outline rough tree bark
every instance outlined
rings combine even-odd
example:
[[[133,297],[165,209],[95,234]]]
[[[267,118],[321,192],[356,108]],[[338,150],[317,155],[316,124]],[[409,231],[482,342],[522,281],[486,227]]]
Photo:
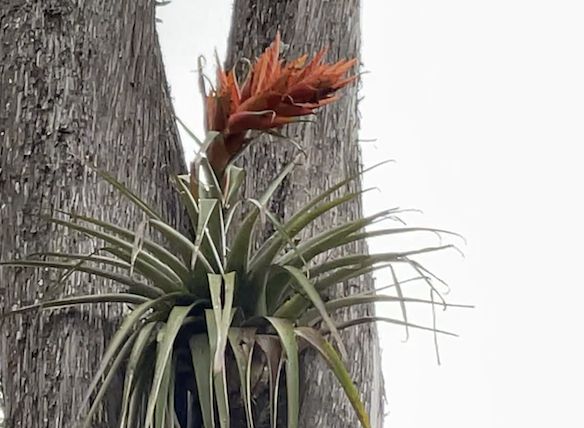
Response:
[[[0,259],[12,259],[36,252],[62,250],[87,253],[96,248],[89,240],[51,228],[37,215],[57,209],[80,212],[132,226],[143,219],[106,184],[84,166],[84,161],[112,173],[154,205],[167,219],[176,219],[179,207],[173,192],[169,192],[168,176],[186,170],[176,130],[155,28],[154,0],[1,0],[0,5]],[[7,319],[0,330],[1,372],[7,407],[7,426],[14,428],[71,427],[81,400],[119,316],[120,306],[93,306],[83,309],[43,315],[36,314]],[[54,290],[56,273],[5,268],[0,271],[0,310],[64,292],[71,293],[84,289],[106,290],[112,285],[92,278],[76,276],[61,290]],[[112,394],[110,401],[104,406],[93,427],[114,427],[119,398]]]
[[[253,58],[260,54],[273,39],[277,30],[281,30],[283,42],[290,45],[284,55],[289,59],[306,52],[314,53],[324,46],[328,46],[327,61],[360,56],[360,0],[323,1],[319,0],[235,0],[226,65],[229,69],[242,58]],[[282,217],[288,217],[311,197],[340,180],[359,171],[361,167],[361,157],[358,142],[359,119],[357,85],[344,90],[341,101],[325,108],[315,123],[298,125],[288,129],[287,134],[299,141],[307,154],[302,166],[297,168],[292,178],[285,182],[272,202],[271,209]],[[333,376],[316,356],[310,353],[305,359],[305,379],[301,406],[301,427],[356,427],[360,424]],[[375,326],[370,325],[348,331],[343,335],[349,351],[348,365],[368,407],[374,427],[381,427],[383,411],[383,383],[381,374],[379,345]],[[246,187],[247,196],[255,197],[257,189],[263,189],[285,163],[290,161],[295,150],[293,146],[280,141],[268,143],[265,139],[260,143],[255,144],[241,162],[249,172]],[[341,206],[322,221],[316,222],[307,234],[324,230],[339,222],[358,217],[362,214],[361,201]],[[334,293],[346,294],[374,288],[372,277],[340,286]],[[353,318],[373,313],[373,307],[363,307],[338,314],[341,318]],[[367,244],[361,243],[345,250],[353,252],[367,252]],[[350,186],[351,190],[361,189],[358,181]],[[336,257],[340,254],[329,254],[325,257]]]

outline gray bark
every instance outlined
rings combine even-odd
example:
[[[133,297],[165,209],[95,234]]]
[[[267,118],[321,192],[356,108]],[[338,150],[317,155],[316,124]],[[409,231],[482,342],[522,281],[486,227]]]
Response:
[[[94,243],[77,235],[50,227],[37,215],[57,209],[87,214],[132,227],[143,218],[83,164],[87,162],[112,173],[152,204],[168,219],[177,219],[179,207],[174,193],[169,191],[169,175],[185,171],[183,156],[176,130],[155,28],[154,0],[1,0],[0,5],[0,260],[12,259],[36,252],[58,250],[87,253],[96,248]],[[120,315],[121,307],[101,305],[49,314],[34,314],[7,319],[1,327],[0,342],[0,367],[7,408],[7,426],[14,428],[71,427],[83,396]],[[74,276],[61,290],[53,287],[58,276],[53,272],[4,268],[0,272],[0,310],[65,293],[110,289],[112,285],[93,278]],[[93,427],[114,427],[119,398],[110,393],[111,398],[101,411]]]
[[[284,43],[290,44],[285,55],[290,60],[303,53],[315,53],[324,46],[329,47],[326,59],[330,62],[349,57],[360,57],[360,5],[358,0],[321,1],[316,0],[235,0],[233,18],[226,63],[228,69],[243,57],[250,59],[259,55],[270,43],[279,28]],[[291,179],[286,180],[272,202],[271,209],[282,217],[287,218],[312,197],[327,187],[361,169],[361,157],[358,142],[358,87],[354,85],[343,90],[342,100],[318,113],[317,123],[303,124],[288,128],[287,133],[301,144],[307,154],[302,166],[297,168]],[[309,353],[304,360],[304,377],[301,410],[301,427],[358,427],[359,423],[349,403],[335,379],[322,361]],[[381,427],[383,412],[383,385],[380,362],[380,352],[376,327],[369,325],[347,331],[343,334],[349,353],[347,362],[354,380],[367,404],[374,427]],[[240,163],[248,170],[246,196],[254,197],[273,178],[283,165],[291,160],[295,150],[293,146],[282,141],[263,140],[252,147]],[[344,221],[358,217],[362,215],[361,200],[351,204],[344,205],[313,225],[304,236],[310,235]],[[371,276],[349,284],[344,284],[334,291],[336,295],[372,289],[374,285]],[[339,318],[346,319],[372,314],[374,310],[370,305],[338,313]],[[366,243],[345,248],[344,252],[367,252]],[[358,181],[344,190],[356,190],[362,187]],[[341,254],[337,253],[325,257],[336,257]]]

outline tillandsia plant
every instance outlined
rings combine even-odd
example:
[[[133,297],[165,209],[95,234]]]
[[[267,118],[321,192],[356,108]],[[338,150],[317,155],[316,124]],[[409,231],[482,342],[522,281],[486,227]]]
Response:
[[[450,244],[410,251],[348,256],[318,262],[318,255],[353,242],[375,236],[401,234],[418,231],[447,232],[428,228],[402,227],[365,231],[366,227],[396,215],[396,208],[344,223],[297,243],[296,238],[308,225],[332,209],[362,196],[360,191],[337,195],[357,176],[349,177],[316,196],[284,223],[265,208],[274,192],[296,163],[289,163],[256,200],[241,201],[239,191],[246,172],[232,163],[248,142],[248,130],[275,130],[335,100],[337,92],[356,78],[347,74],[356,60],[325,64],[323,50],[308,62],[306,55],[285,64],[279,58],[279,35],[270,47],[254,62],[242,86],[233,71],[218,70],[217,87],[206,93],[207,136],[188,176],[176,176],[175,185],[195,232],[193,239],[174,228],[136,194],[105,172],[97,172],[144,213],[147,218],[134,231],[77,213],[47,220],[53,223],[96,239],[101,244],[90,254],[44,253],[20,260],[1,263],[10,266],[62,269],[65,277],[76,271],[112,280],[120,285],[119,293],[75,295],[18,308],[3,316],[36,309],[51,310],[84,304],[117,302],[127,304],[130,309],[108,345],[81,407],[78,420],[88,428],[118,369],[125,368],[119,427],[230,427],[230,398],[241,401],[248,427],[254,427],[254,399],[258,383],[269,390],[270,426],[277,427],[279,386],[285,383],[287,428],[297,428],[299,417],[299,354],[308,346],[319,352],[339,380],[363,427],[371,427],[366,409],[342,359],[345,353],[339,330],[363,323],[381,321],[444,333],[434,328],[409,323],[405,305],[410,302],[434,304],[433,299],[425,300],[405,297],[394,272],[395,297],[368,292],[327,300],[323,297],[329,288],[379,269],[407,263],[434,289],[430,272],[412,258],[416,255],[446,249]],[[401,307],[403,318],[367,317],[336,323],[331,315],[339,309],[376,302],[394,302]],[[274,232],[254,250],[254,230],[266,220],[274,224]],[[241,209],[244,201],[250,208],[236,232],[228,235],[236,210]],[[164,238],[165,245],[149,237],[149,229]],[[186,394],[184,409],[180,407],[178,394]],[[238,375],[227,375],[231,367]]]

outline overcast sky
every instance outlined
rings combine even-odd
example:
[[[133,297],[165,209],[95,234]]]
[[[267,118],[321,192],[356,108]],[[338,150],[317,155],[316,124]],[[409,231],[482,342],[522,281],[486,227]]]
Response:
[[[579,273],[582,255],[584,206],[581,186],[584,178],[581,147],[584,141],[584,7],[581,1],[363,0],[363,62],[368,73],[364,77],[361,139],[377,141],[361,143],[365,166],[389,157],[397,162],[366,176],[365,186],[377,186],[380,190],[364,199],[366,214],[391,206],[418,208],[424,213],[407,215],[409,224],[447,228],[461,233],[468,239],[464,259],[454,253],[426,258],[428,265],[451,285],[450,301],[477,305],[475,310],[450,310],[438,314],[439,327],[459,332],[461,338],[440,340],[442,365],[437,367],[431,335],[416,333],[404,344],[404,331],[393,327],[381,326],[384,365],[389,411],[386,428],[447,428],[584,427],[582,404],[584,386],[583,284]],[[160,10],[160,35],[177,114],[200,134],[202,115],[194,70],[198,54],[211,58],[214,49],[224,56],[232,1],[176,0]],[[393,241],[381,240],[370,243],[372,251],[384,251],[397,245]],[[428,308],[411,313],[418,322],[430,323]],[[416,245],[434,241],[422,237],[404,244]],[[379,286],[389,282],[387,275],[378,275]],[[187,153],[194,149],[185,138]]]

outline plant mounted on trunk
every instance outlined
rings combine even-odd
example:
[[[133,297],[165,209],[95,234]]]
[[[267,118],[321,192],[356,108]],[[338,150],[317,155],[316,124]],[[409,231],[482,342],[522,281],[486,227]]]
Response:
[[[394,278],[398,297],[365,292],[327,301],[323,296],[329,288],[381,268],[406,263],[415,269],[434,291],[428,271],[411,257],[452,247],[445,245],[412,251],[350,256],[317,262],[317,256],[338,247],[373,236],[400,234],[418,231],[445,232],[437,229],[402,227],[364,232],[365,227],[396,215],[395,208],[339,225],[298,243],[296,236],[307,226],[333,208],[361,196],[360,192],[342,194],[342,190],[354,177],[349,177],[321,193],[286,221],[276,218],[266,207],[274,191],[295,166],[291,162],[256,200],[241,200],[238,194],[246,172],[232,164],[248,143],[249,130],[271,131],[294,121],[335,100],[337,91],[356,78],[346,76],[356,60],[324,64],[322,50],[310,62],[305,55],[287,64],[279,61],[279,37],[255,62],[241,87],[233,71],[218,70],[217,87],[206,94],[207,136],[188,176],[176,176],[175,185],[195,231],[193,239],[172,228],[162,217],[126,187],[104,172],[98,173],[143,212],[146,219],[133,231],[90,217],[72,213],[46,219],[58,226],[96,238],[102,244],[91,254],[45,253],[1,264],[22,267],[52,268],[64,270],[61,280],[78,271],[116,281],[122,289],[116,293],[70,296],[15,309],[10,314],[36,309],[56,309],[90,303],[126,303],[130,309],[110,343],[86,395],[80,417],[88,427],[119,368],[126,368],[119,427],[230,427],[230,398],[242,402],[248,427],[254,427],[254,392],[259,384],[269,389],[271,425],[276,427],[280,384],[285,384],[288,428],[297,428],[299,415],[299,353],[308,346],[318,351],[339,380],[363,427],[370,427],[367,412],[343,362],[344,349],[339,330],[362,323],[381,321],[422,329],[408,321],[405,304],[411,302],[435,304],[433,301],[404,297],[398,280]],[[356,319],[337,325],[331,315],[335,310],[378,301],[394,302],[402,307],[403,320],[378,317]],[[269,220],[275,231],[255,250],[254,229]],[[178,382],[188,391],[185,418],[176,417]],[[248,206],[247,216],[234,233],[228,234],[235,211]],[[232,368],[238,375],[228,376]],[[157,239],[148,236],[152,230]]]

